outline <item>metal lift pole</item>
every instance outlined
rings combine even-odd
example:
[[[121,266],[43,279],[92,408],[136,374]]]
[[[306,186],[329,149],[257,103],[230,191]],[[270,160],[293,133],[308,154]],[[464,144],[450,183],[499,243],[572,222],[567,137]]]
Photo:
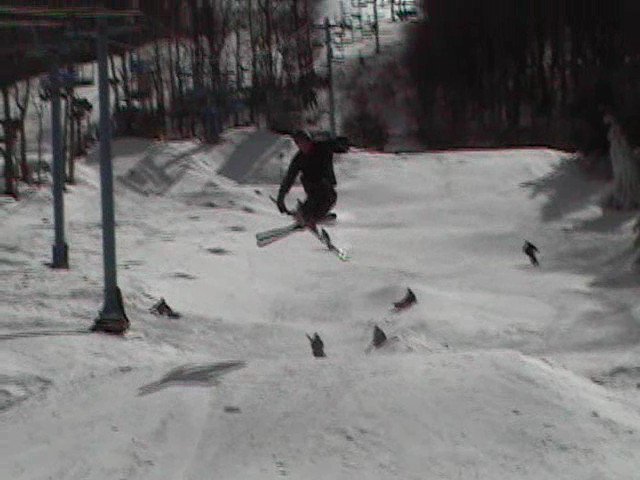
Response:
[[[122,333],[128,328],[129,324],[123,305],[121,294],[117,285],[116,262],[115,220],[113,190],[113,176],[111,152],[111,132],[108,63],[107,18],[98,18],[97,58],[98,64],[100,116],[99,130],[100,136],[99,140],[102,216],[103,240],[104,296],[104,305],[94,326],[94,330],[106,331],[112,333]]]

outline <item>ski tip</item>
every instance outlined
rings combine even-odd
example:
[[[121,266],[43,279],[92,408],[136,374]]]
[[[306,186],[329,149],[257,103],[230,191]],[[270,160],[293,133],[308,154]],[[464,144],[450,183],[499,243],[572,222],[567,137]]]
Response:
[[[348,261],[350,258],[349,254],[347,252],[343,250],[339,250],[337,253],[338,258],[343,261]]]

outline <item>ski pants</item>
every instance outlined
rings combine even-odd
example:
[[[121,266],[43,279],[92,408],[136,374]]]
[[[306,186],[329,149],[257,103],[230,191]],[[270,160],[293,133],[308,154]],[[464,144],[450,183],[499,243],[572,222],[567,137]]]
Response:
[[[327,189],[325,190],[315,191],[310,195],[308,195],[305,201],[300,205],[299,209],[305,221],[318,221],[325,217],[330,211],[335,204],[337,199],[337,195],[334,189]]]

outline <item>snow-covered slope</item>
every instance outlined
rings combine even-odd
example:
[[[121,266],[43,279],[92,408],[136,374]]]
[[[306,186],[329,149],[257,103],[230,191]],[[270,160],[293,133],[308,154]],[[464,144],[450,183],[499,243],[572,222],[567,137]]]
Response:
[[[217,173],[251,131],[231,131],[222,145],[207,148],[186,141],[166,144],[123,140],[114,144],[116,182],[118,279],[132,327],[124,338],[74,332],[91,324],[102,303],[102,270],[98,165],[90,159],[78,167],[79,182],[65,196],[71,268],[66,272],[47,269],[53,239],[51,197],[47,190],[34,191],[27,200],[0,206],[0,361],[1,479],[262,479],[266,478],[371,479],[636,479],[640,463],[640,373],[638,280],[626,266],[632,219],[608,214],[593,205],[600,186],[581,177],[570,159],[549,150],[477,151],[404,155],[378,155],[355,151],[335,160],[339,184],[338,223],[329,229],[335,242],[351,251],[351,261],[339,262],[308,233],[299,233],[263,249],[256,248],[254,233],[288,223],[267,199],[278,187],[248,177],[242,185]],[[526,237],[541,249],[540,268],[531,267],[520,249]],[[320,333],[328,358],[313,359],[305,333]],[[162,296],[182,318],[155,317],[148,310]],[[390,308],[411,287],[419,303],[399,314]],[[381,349],[368,349],[375,323],[390,339]],[[303,195],[296,186],[287,201]]]

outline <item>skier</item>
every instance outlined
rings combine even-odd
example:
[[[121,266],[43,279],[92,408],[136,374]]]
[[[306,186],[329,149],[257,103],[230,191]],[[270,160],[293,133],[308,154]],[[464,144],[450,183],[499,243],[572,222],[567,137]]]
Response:
[[[310,342],[312,350],[313,357],[325,357],[324,348],[324,344],[318,333],[316,332],[313,337],[306,334],[307,337]]]
[[[302,130],[298,130],[291,135],[299,150],[292,160],[280,187],[276,204],[281,213],[288,213],[285,203],[285,198],[299,174],[301,174],[301,180],[306,196],[305,202],[301,203],[295,214],[296,220],[298,224],[307,226],[312,229],[316,229],[316,223],[327,215],[336,202],[337,196],[335,188],[337,184],[333,166],[333,151],[329,146],[323,143],[313,141],[308,133]]]
[[[523,246],[523,251],[529,258],[532,264],[532,265],[536,266],[540,265],[536,257],[536,252],[540,252],[539,251],[536,246],[529,242],[530,241],[525,240],[525,242]]]

